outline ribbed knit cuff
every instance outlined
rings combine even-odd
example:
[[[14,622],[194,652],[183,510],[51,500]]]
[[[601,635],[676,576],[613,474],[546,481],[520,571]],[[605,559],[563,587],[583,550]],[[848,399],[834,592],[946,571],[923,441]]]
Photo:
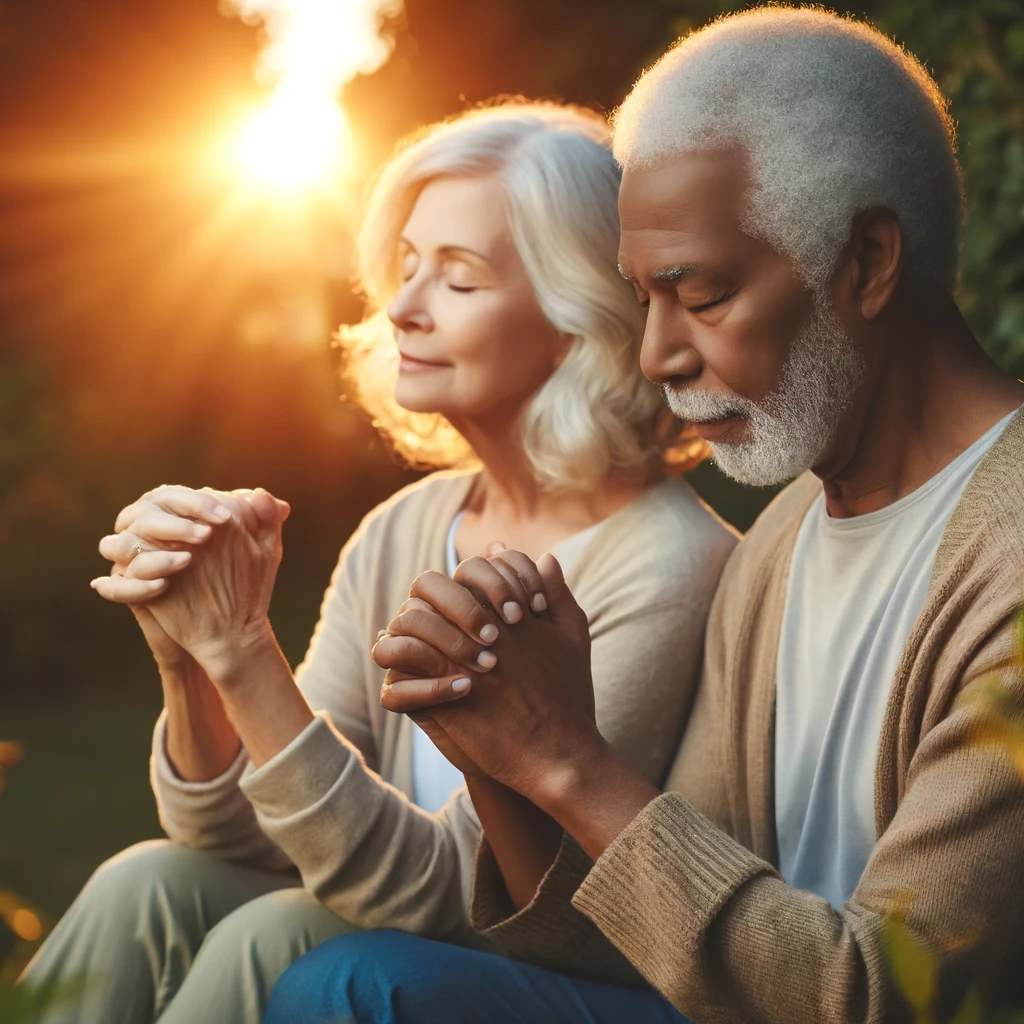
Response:
[[[641,971],[651,944],[671,939],[674,947],[695,953],[701,948],[707,929],[725,904],[744,883],[760,874],[777,874],[774,868],[720,830],[678,794],[666,793],[651,802],[604,852],[573,898],[573,905],[593,921]],[[671,936],[664,935],[664,923],[671,920]]]
[[[517,913],[511,902],[502,876],[486,839],[481,840],[476,863],[471,904],[471,919],[474,928],[501,949],[512,956],[562,973],[629,987],[644,986],[644,981],[590,920],[572,906],[572,895],[594,864],[570,836],[564,835],[556,858],[543,878],[532,901]]]
[[[471,920],[474,928],[501,944],[503,936],[513,936],[517,945],[548,939],[553,928],[564,929],[568,919],[586,927],[586,922],[571,907],[571,897],[594,864],[568,835],[564,833],[557,856],[543,878],[534,897],[528,905],[517,912],[510,899],[502,876],[486,837],[481,840],[476,861],[471,908]]]
[[[248,760],[247,752],[242,746],[232,764],[219,776],[209,781],[197,782],[184,780],[178,775],[167,754],[167,712],[165,708],[161,713],[154,728],[153,742],[151,754],[151,776],[154,782],[154,789],[173,790],[178,793],[194,796],[212,796],[236,787]]]

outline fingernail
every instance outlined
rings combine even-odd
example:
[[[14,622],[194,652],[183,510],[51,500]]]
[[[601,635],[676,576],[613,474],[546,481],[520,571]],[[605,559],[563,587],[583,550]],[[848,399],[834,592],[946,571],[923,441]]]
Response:
[[[534,612],[539,613],[545,611],[547,608],[547,603],[545,595],[541,593],[536,593],[531,600],[531,606]]]
[[[478,665],[482,668],[487,669],[493,668],[497,663],[497,658],[493,652],[489,651],[483,651],[478,655],[476,660]]]
[[[499,634],[498,627],[490,623],[484,626],[480,632],[480,637],[483,643],[491,643],[496,640]]]
[[[452,692],[461,693],[469,690],[471,686],[471,679],[462,677],[454,680],[451,685]]]
[[[177,552],[169,552],[169,560],[172,565],[181,565],[187,563],[191,558],[191,552],[187,551],[181,551]]]
[[[89,584],[91,588],[95,589],[100,582],[101,578],[96,578],[91,580]]]
[[[376,638],[378,641],[389,634],[387,630],[379,630]]]
[[[226,506],[218,505],[213,509],[212,516],[215,519],[220,522],[224,522],[231,518],[231,511]]]
[[[522,612],[518,603],[514,602],[506,602],[503,606],[503,615],[507,622],[512,623],[518,622],[522,616]]]
[[[194,534],[198,536],[208,536],[211,532],[211,526],[201,523],[194,525],[193,530]]]

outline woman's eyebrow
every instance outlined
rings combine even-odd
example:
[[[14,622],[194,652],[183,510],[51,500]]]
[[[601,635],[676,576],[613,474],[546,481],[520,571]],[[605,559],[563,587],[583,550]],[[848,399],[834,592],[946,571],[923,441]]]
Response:
[[[443,257],[456,257],[469,256],[474,259],[490,265],[491,261],[488,257],[477,251],[464,246],[454,245],[446,245],[438,248],[438,254]]]

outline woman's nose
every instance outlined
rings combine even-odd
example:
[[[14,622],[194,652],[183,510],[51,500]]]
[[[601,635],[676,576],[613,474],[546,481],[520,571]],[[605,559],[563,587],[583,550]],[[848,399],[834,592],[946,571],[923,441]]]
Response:
[[[427,331],[432,329],[433,323],[425,304],[422,290],[414,280],[405,283],[386,308],[386,314],[397,329],[404,331],[418,330]]]

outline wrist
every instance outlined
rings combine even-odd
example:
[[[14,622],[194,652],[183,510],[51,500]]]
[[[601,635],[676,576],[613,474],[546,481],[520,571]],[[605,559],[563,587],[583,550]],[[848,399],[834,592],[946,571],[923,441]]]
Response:
[[[265,621],[252,629],[200,645],[192,652],[197,664],[215,686],[220,690],[237,687],[269,661],[277,661],[284,659],[269,623]]]
[[[549,758],[535,761],[535,770],[514,789],[554,818],[560,818],[565,808],[578,804],[580,795],[588,786],[592,778],[601,776],[609,759],[616,759],[615,753],[594,725],[592,730],[577,738],[576,742],[567,745],[567,750]]]
[[[192,656],[184,653],[181,658],[167,659],[157,659],[158,670],[163,687],[165,691],[174,691],[193,690],[211,685],[205,671]]]

